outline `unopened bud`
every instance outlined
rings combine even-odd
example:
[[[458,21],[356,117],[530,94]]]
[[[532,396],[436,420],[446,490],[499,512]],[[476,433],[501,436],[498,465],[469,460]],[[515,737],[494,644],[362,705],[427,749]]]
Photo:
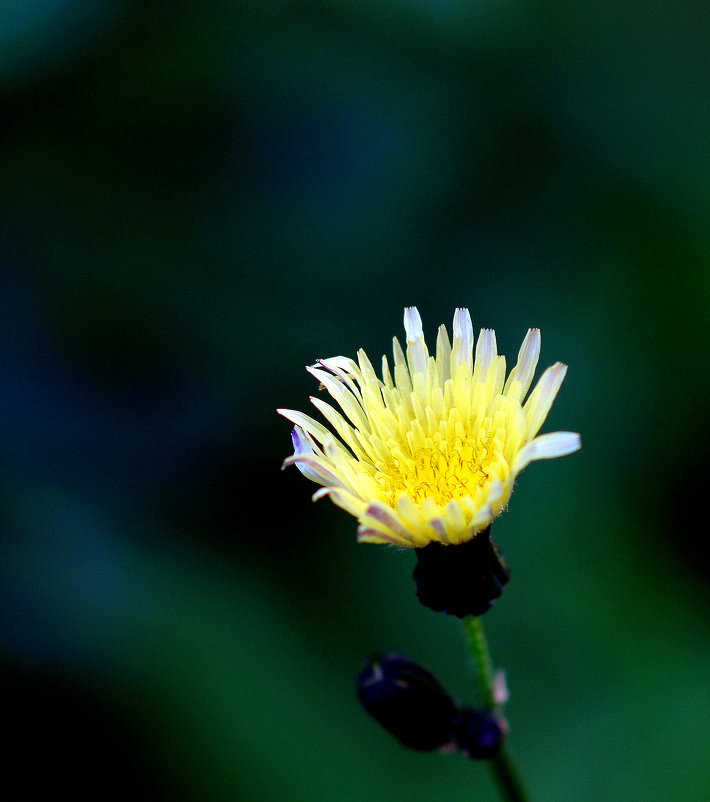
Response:
[[[431,672],[402,655],[392,652],[373,656],[357,679],[357,690],[360,702],[368,713],[404,745],[410,748],[426,751],[438,749],[452,741],[454,725],[458,712],[454,702]]]
[[[461,752],[474,759],[488,759],[496,755],[500,749],[505,739],[507,728],[505,720],[497,714],[487,709],[463,708],[457,717],[454,728],[456,743]]]

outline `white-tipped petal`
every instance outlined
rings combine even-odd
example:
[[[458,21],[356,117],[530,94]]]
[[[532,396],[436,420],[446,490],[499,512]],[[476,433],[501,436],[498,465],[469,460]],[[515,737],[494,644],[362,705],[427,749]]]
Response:
[[[316,453],[315,449],[310,439],[305,431],[300,426],[295,426],[292,430],[291,435],[294,448],[294,456],[313,455]]]
[[[532,460],[548,459],[566,456],[573,453],[581,448],[581,436],[577,433],[564,431],[560,431],[538,436],[519,452],[513,466],[514,473],[520,473]]]
[[[318,360],[316,367],[319,365],[327,369],[343,382],[343,383],[358,400],[362,402],[362,394],[357,384],[362,384],[360,369],[357,363],[344,357],[336,357],[334,358],[324,359]]]
[[[423,328],[420,314],[415,306],[405,308],[404,315],[404,321],[407,343],[411,343],[423,337]]]
[[[410,374],[413,376],[418,373],[422,373],[426,374],[428,358],[428,351],[424,339],[422,324],[421,318],[416,307],[409,307],[405,309],[404,320],[405,329],[407,337],[407,355]]]
[[[301,429],[305,430],[319,442],[322,443],[327,439],[332,437],[332,433],[327,429],[323,425],[304,413],[298,411],[286,409],[277,409],[277,413],[281,415]]]
[[[330,424],[339,436],[348,446],[359,459],[364,455],[361,441],[358,435],[358,430],[352,427],[339,412],[327,403],[316,397],[311,397],[311,402],[317,408]],[[329,435],[332,440],[332,433],[325,430]],[[320,440],[323,444],[326,440]]]
[[[343,487],[344,485],[340,477],[328,468],[324,456],[315,449],[306,432],[296,426],[292,431],[292,437],[295,453],[284,461],[282,469],[294,464],[304,476],[319,484],[337,487]]]
[[[359,398],[352,393],[339,378],[324,370],[308,366],[307,371],[320,381],[332,397],[340,406],[350,421],[356,426],[366,431],[369,427],[368,420]]]
[[[531,439],[536,435],[546,418],[564,379],[567,371],[567,366],[558,362],[545,371],[524,406],[528,430],[528,438]]]
[[[323,485],[325,489],[331,490],[335,487],[343,487],[345,486],[338,476],[331,471],[324,467],[323,462],[316,457],[308,456],[293,456],[284,460],[283,467],[288,467],[294,464],[302,474],[311,480],[319,484]]]
[[[529,329],[519,351],[517,363],[509,375],[504,388],[504,393],[521,403],[531,384],[539,359],[541,344],[541,336],[539,328]]]
[[[483,329],[480,334],[476,347],[476,354],[474,372],[474,381],[485,382],[488,376],[489,369],[494,360],[497,355],[497,346],[495,332],[491,329]]]
[[[453,323],[453,344],[451,356],[451,373],[452,377],[456,375],[457,368],[461,364],[467,364],[470,373],[473,367],[473,346],[474,342],[473,327],[470,315],[469,310],[464,308],[457,308],[455,312]]]

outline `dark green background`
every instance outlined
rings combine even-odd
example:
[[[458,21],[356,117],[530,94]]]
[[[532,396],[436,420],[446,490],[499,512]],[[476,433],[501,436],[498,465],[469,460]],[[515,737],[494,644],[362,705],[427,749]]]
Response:
[[[494,327],[511,365],[528,325],[543,329],[542,366],[564,360],[570,372],[544,430],[580,430],[585,446],[576,456],[530,466],[494,533],[512,568],[512,581],[486,622],[495,661],[508,669],[512,745],[537,800],[706,800],[710,792],[710,626],[707,613],[710,564],[705,510],[709,443],[710,175],[710,12],[707,3],[480,0],[146,3],[37,0],[4,4],[0,10],[0,594],[4,725],[13,738],[0,777],[3,799],[351,800],[372,802],[497,799],[484,764],[404,751],[360,711],[352,686],[365,653],[396,648],[425,663],[460,699],[474,701],[459,622],[423,609],[414,597],[412,553],[355,544],[355,521],[327,502],[311,505],[312,484],[279,464],[290,451],[289,424],[273,411],[280,406],[305,409],[316,384],[303,369],[317,358],[366,349],[375,362],[402,330],[402,307],[417,304],[430,339],[458,305],[470,307],[475,327]]]

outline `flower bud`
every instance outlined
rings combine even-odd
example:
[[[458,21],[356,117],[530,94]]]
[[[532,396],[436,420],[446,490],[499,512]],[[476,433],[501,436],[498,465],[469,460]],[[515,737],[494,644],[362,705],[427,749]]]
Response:
[[[506,562],[490,538],[490,526],[469,540],[459,545],[447,545],[432,543],[416,549],[417,561],[413,574],[417,589],[417,596],[422,604],[437,612],[443,612],[463,618],[469,615],[479,616],[488,611],[493,601],[501,595],[510,575]]]
[[[489,759],[497,754],[504,742],[507,729],[507,724],[501,716],[487,709],[463,708],[456,718],[454,729],[456,744],[461,752],[474,759]]]
[[[457,706],[438,681],[428,670],[400,654],[390,652],[372,656],[358,677],[357,690],[360,701],[367,712],[405,746],[422,751],[435,750],[451,742],[453,738],[454,721],[457,715]]]

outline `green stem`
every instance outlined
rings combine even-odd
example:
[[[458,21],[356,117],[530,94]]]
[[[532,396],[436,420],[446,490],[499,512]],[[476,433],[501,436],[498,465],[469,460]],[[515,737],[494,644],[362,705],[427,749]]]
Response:
[[[474,616],[468,616],[463,619],[463,623],[467,637],[470,651],[474,661],[475,669],[475,678],[481,703],[490,710],[496,710],[498,706],[495,700],[493,684],[494,680],[494,672],[486,639],[480,617]]]
[[[503,746],[497,756],[491,759],[491,768],[503,797],[511,802],[529,802],[529,796],[514,760],[509,750]]]
[[[480,616],[467,616],[463,621],[470,651],[474,662],[476,682],[481,703],[488,709],[502,714],[501,706],[496,702],[494,688],[494,673],[491,659]],[[504,745],[496,756],[490,760],[492,771],[504,799],[510,802],[529,802],[529,797],[519,772],[509,751]]]

